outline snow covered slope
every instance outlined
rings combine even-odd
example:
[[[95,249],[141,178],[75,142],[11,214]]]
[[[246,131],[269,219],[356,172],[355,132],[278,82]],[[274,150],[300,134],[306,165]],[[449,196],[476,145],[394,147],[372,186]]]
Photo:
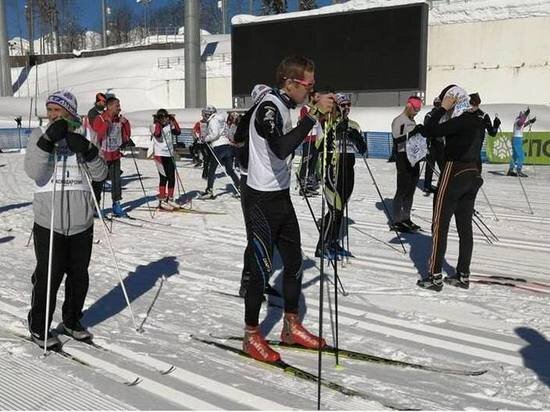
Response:
[[[216,182],[217,200],[192,202],[194,210],[219,214],[159,213],[151,220],[132,159],[122,159],[124,205],[137,220],[113,222],[111,237],[137,320],[145,332],[136,334],[122,295],[101,223],[95,225],[95,243],[90,270],[91,279],[84,320],[104,350],[69,341],[64,348],[90,365],[86,366],[56,355],[43,358],[33,345],[13,337],[12,331],[25,332],[25,316],[29,306],[34,256],[32,246],[26,247],[32,223],[32,184],[22,171],[22,154],[0,154],[0,352],[14,370],[0,369],[0,385],[4,387],[12,372],[31,365],[39,372],[68,380],[89,392],[89,399],[103,393],[104,403],[87,402],[78,409],[129,408],[161,410],[184,409],[316,409],[316,385],[192,339],[191,335],[242,335],[243,300],[226,294],[238,293],[245,238],[240,202],[230,195],[229,179],[221,176]],[[347,296],[339,295],[339,346],[384,357],[430,365],[473,370],[489,370],[481,376],[461,376],[401,368],[340,358],[343,368],[334,368],[334,357],[323,356],[323,377],[369,395],[371,401],[322,388],[321,408],[344,410],[382,409],[381,402],[399,407],[429,410],[550,409],[550,368],[548,363],[550,320],[550,238],[548,234],[550,194],[546,190],[550,169],[542,167],[524,169],[531,176],[523,181],[535,215],[531,215],[517,179],[502,176],[503,166],[484,165],[485,191],[498,218],[497,222],[481,192],[476,205],[485,223],[501,240],[491,245],[476,227],[472,268],[473,279],[511,285],[474,283],[468,291],[446,286],[440,294],[416,288],[418,273],[425,273],[430,246],[429,232],[401,236],[406,254],[393,233],[388,231],[382,206],[362,160],[357,159],[355,187],[350,204],[350,248],[356,257],[338,271]],[[291,192],[300,224],[304,255],[304,287],[300,307],[307,326],[317,332],[319,299],[319,260],[312,255],[318,236],[305,201]],[[271,338],[279,338],[282,300],[271,296],[261,311],[262,329]],[[395,188],[395,165],[371,159],[369,163],[385,200],[390,201]],[[4,391],[0,392],[0,409],[23,408],[31,394],[48,387],[35,379],[25,386],[12,382],[10,399],[21,399],[19,404],[7,403]],[[199,171],[185,160],[178,164],[188,195],[194,195],[205,187]],[[417,191],[412,219],[429,231],[433,199]],[[332,274],[329,270],[325,311],[324,334],[332,343],[335,319]],[[138,160],[149,202],[154,202],[158,176],[153,161]],[[315,373],[317,354],[282,349],[284,360]],[[452,272],[457,258],[458,239],[452,222],[444,270]],[[281,267],[278,261],[270,283],[281,291]],[[313,210],[320,216],[320,198],[311,199]],[[61,288],[54,325],[58,323],[63,293]],[[527,281],[497,280],[487,276],[521,278]],[[33,404],[33,409],[47,409],[47,404]],[[238,348],[239,342],[226,342]]]

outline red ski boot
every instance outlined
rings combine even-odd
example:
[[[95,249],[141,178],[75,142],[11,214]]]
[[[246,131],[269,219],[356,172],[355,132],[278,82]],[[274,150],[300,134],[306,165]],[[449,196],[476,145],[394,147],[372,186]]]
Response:
[[[259,327],[252,327],[246,326],[243,343],[243,351],[258,361],[273,363],[280,360],[280,354],[271,348],[260,333]]]
[[[283,329],[281,333],[281,341],[290,345],[297,345],[313,349],[326,346],[326,341],[312,334],[304,328],[299,319],[298,315],[293,313],[285,313],[284,320]]]

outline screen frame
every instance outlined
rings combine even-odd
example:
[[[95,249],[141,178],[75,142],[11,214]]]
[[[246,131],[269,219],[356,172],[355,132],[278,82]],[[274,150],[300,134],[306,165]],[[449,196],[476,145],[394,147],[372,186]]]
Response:
[[[419,88],[390,88],[368,89],[338,89],[339,92],[356,93],[407,92],[425,92],[428,65],[427,64],[428,32],[429,6],[426,2],[420,2],[409,4],[352,10],[341,12],[315,14],[285,18],[280,18],[249,22],[236,24],[232,24],[231,31],[231,39],[232,57],[235,43],[233,32],[234,30],[240,27],[259,26],[291,21],[299,23],[301,21],[319,19],[321,24],[323,19],[338,16],[363,13],[376,12],[397,9],[404,9],[416,7],[420,7],[419,63],[419,70],[417,82]],[[249,96],[249,92],[245,93],[235,93],[235,66],[232,59],[232,77],[231,81],[233,98],[244,97]],[[273,67],[272,80],[275,76],[276,67]],[[274,82],[271,80],[268,84]]]

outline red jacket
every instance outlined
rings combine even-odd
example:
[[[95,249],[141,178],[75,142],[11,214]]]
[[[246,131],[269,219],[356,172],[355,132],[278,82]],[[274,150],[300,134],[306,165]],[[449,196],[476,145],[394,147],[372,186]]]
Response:
[[[101,148],[103,157],[107,161],[112,161],[120,159],[122,156],[120,149],[121,145],[129,141],[131,134],[131,129],[129,121],[125,118],[121,116],[116,116],[112,118],[110,114],[106,111],[95,118],[93,122],[92,129],[97,133],[97,141]]]
[[[195,140],[200,140],[201,138],[201,121],[197,121],[194,125],[192,131],[194,139]]]

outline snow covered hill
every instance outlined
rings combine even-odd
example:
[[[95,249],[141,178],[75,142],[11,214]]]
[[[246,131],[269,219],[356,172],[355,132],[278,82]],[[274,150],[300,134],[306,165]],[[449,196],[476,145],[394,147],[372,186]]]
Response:
[[[212,201],[192,200],[193,209],[217,214],[159,213],[151,220],[145,201],[154,202],[158,176],[153,161],[138,160],[148,198],[144,198],[132,159],[123,159],[123,204],[136,219],[113,222],[111,239],[142,334],[135,331],[123,298],[101,224],[95,224],[95,244],[90,271],[91,278],[84,319],[103,350],[68,341],[64,349],[85,362],[86,366],[54,354],[43,359],[35,346],[15,336],[13,332],[25,333],[25,319],[30,300],[30,278],[35,262],[32,246],[26,247],[32,223],[32,183],[22,172],[22,154],[0,154],[0,388],[0,409],[263,409],[316,409],[316,385],[192,339],[194,335],[242,335],[243,301],[230,295],[238,292],[245,238],[240,202],[230,195],[229,181],[221,176],[216,183],[218,198]],[[440,294],[416,288],[416,277],[426,269],[430,240],[429,232],[402,236],[406,254],[394,234],[388,231],[381,203],[363,162],[357,159],[355,188],[350,205],[350,247],[355,256],[338,271],[347,296],[338,295],[339,346],[397,360],[458,369],[487,370],[482,376],[461,376],[396,367],[340,358],[341,368],[335,368],[334,357],[323,356],[323,377],[366,394],[372,401],[322,388],[321,408],[345,410],[382,409],[382,403],[404,408],[436,410],[449,409],[550,409],[550,343],[547,335],[550,328],[550,237],[548,233],[550,196],[546,188],[550,169],[525,167],[530,177],[522,180],[535,214],[531,215],[517,179],[502,176],[503,166],[484,165],[485,192],[498,218],[498,222],[481,192],[476,205],[484,222],[500,239],[492,245],[476,227],[472,271],[476,281],[468,291],[446,286]],[[306,325],[317,331],[319,302],[319,260],[312,255],[318,236],[305,202],[293,192],[293,200],[301,226],[305,271],[301,309]],[[390,201],[395,187],[395,165],[372,159],[369,163],[385,200]],[[276,340],[281,328],[281,300],[270,296],[261,313],[263,331]],[[324,334],[332,343],[335,319],[333,275],[330,270],[326,285]],[[188,197],[205,188],[198,169],[185,160],[178,164]],[[433,199],[416,192],[413,219],[429,231]],[[316,372],[317,355],[283,348],[283,359],[310,372]],[[445,269],[451,271],[456,262],[458,242],[452,223]],[[270,282],[281,291],[280,263]],[[320,214],[320,198],[311,199],[315,214]],[[54,326],[60,321],[59,314],[63,293],[61,288]],[[225,342],[238,348],[239,342]]]

